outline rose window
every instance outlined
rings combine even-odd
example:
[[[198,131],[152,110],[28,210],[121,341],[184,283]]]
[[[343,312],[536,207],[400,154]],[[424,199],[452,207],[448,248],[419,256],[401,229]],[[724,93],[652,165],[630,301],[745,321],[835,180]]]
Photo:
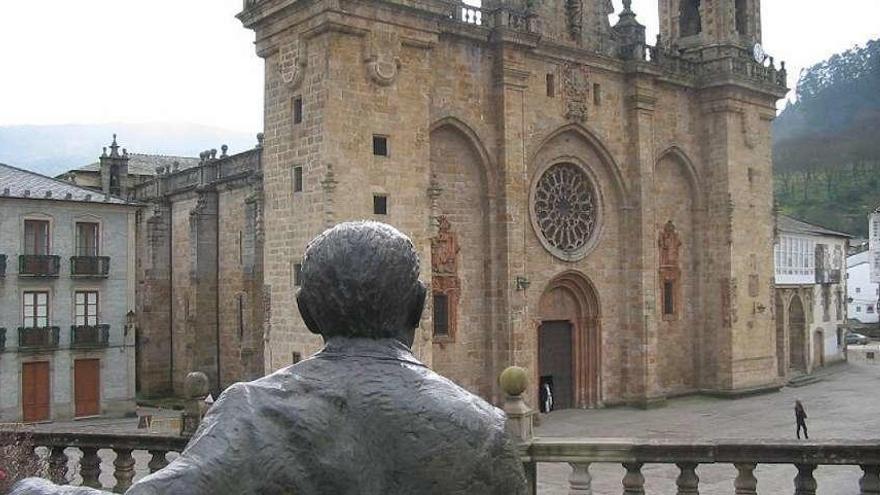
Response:
[[[536,185],[533,194],[533,221],[543,243],[555,254],[565,259],[571,259],[582,257],[596,230],[598,217],[596,197],[592,183],[584,171],[575,164],[554,164],[543,173]]]

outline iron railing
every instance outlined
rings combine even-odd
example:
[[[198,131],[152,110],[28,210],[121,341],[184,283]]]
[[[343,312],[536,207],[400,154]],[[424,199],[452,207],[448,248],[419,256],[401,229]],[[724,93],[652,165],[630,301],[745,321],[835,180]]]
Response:
[[[77,325],[71,326],[70,348],[79,348],[104,347],[108,346],[109,338],[110,325],[106,324],[101,324],[97,325]]]
[[[48,327],[18,327],[19,339],[18,344],[19,350],[34,350],[55,349],[58,347],[60,338],[60,328],[56,326]]]
[[[19,276],[26,277],[57,277],[60,269],[60,257],[56,255],[40,255],[24,254],[19,256]]]
[[[105,278],[109,275],[110,257],[106,256],[72,256],[70,259],[70,273],[72,277],[91,278]]]

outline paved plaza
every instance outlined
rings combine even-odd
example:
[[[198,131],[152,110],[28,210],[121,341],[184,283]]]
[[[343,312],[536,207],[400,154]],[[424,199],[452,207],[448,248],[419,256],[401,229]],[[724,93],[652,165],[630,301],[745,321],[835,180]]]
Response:
[[[550,413],[537,430],[538,436],[561,436],[595,438],[619,438],[687,440],[795,439],[794,401],[799,398],[807,409],[810,438],[819,442],[834,439],[862,440],[880,439],[880,417],[877,413],[880,405],[880,366],[846,364],[834,366],[822,373],[823,381],[798,388],[784,388],[781,392],[734,400],[719,399],[697,396],[670,400],[665,408],[650,410],[619,408],[600,410],[567,410]],[[826,467],[818,467],[815,473],[821,495],[858,494],[859,467]],[[793,494],[794,466],[776,466],[760,465],[756,471],[759,494]],[[731,465],[711,465],[698,468],[701,495],[732,494],[736,469]],[[543,495],[568,494],[567,479],[571,469],[565,464],[541,464],[539,468],[539,493]],[[624,470],[620,465],[594,464],[591,469],[594,494],[620,494]],[[675,494],[676,466],[646,465],[642,471],[646,479],[646,491],[650,494]]]

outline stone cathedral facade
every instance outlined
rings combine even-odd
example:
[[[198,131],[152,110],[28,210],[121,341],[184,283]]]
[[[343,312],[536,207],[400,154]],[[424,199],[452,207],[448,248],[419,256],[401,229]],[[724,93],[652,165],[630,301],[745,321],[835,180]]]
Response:
[[[262,147],[264,358],[267,371],[283,367],[319,349],[320,341],[306,330],[294,302],[300,260],[308,240],[329,226],[344,220],[371,219],[390,223],[412,237],[423,259],[423,277],[432,293],[415,345],[418,356],[439,372],[492,401],[501,400],[497,377],[507,365],[524,366],[533,378],[529,401],[536,405],[541,384],[550,385],[558,407],[594,407],[627,403],[648,405],[675,395],[698,392],[734,395],[778,386],[773,307],[773,212],[770,127],[777,100],[786,93],[784,68],[761,54],[760,0],[660,0],[661,36],[650,44],[628,0],[613,25],[611,0],[485,0],[480,9],[450,0],[246,0],[239,20],[256,34],[256,53],[265,60],[265,139]]]

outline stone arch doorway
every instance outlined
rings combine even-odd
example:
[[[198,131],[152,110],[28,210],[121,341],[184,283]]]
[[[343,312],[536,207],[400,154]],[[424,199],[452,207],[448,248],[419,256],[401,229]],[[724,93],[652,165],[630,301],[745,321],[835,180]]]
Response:
[[[805,352],[806,344],[806,320],[804,308],[801,296],[795,295],[792,299],[789,306],[789,356],[790,368],[794,371],[803,372],[807,372],[807,361]]]
[[[601,338],[598,297],[595,289],[587,278],[576,272],[566,272],[556,277],[547,285],[539,303],[538,348],[538,397],[542,397],[541,391],[545,383],[552,383],[554,399],[554,409],[595,407],[601,403]]]

